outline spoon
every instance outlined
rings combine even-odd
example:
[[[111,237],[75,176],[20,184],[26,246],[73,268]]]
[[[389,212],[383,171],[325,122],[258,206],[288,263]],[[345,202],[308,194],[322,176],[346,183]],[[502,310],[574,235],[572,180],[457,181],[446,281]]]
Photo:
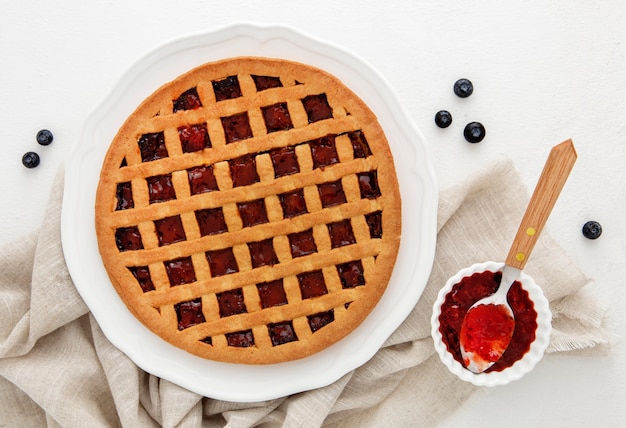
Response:
[[[507,299],[507,294],[511,286],[519,277],[559,195],[577,158],[576,152],[571,140],[567,140],[552,148],[536,186],[506,259],[499,288],[495,293],[476,302],[468,309],[463,321],[459,338],[462,357],[466,368],[475,373],[482,373],[498,361],[510,343],[515,327],[515,317]]]

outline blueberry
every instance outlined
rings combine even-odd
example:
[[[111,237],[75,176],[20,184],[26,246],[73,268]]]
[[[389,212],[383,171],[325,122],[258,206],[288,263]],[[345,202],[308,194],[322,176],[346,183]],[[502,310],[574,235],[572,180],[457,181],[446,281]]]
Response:
[[[37,133],[36,138],[37,142],[41,145],[46,146],[52,143],[53,140],[53,136],[52,132],[46,129],[42,129]]]
[[[22,160],[23,165],[28,168],[33,168],[37,167],[40,163],[40,158],[38,154],[34,152],[28,152],[23,155]]]
[[[436,113],[435,118],[435,122],[438,127],[443,128],[447,128],[452,122],[452,116],[449,111],[445,110],[441,110]]]
[[[473,92],[473,85],[470,80],[465,78],[461,78],[455,82],[454,87],[454,93],[458,96],[462,98],[466,98],[470,96]]]
[[[486,134],[485,127],[479,122],[471,122],[466,125],[464,132],[464,136],[467,141],[471,143],[477,143],[483,140]]]
[[[595,239],[599,238],[602,233],[602,228],[600,224],[596,221],[588,221],[583,225],[582,232],[585,237],[589,239]]]

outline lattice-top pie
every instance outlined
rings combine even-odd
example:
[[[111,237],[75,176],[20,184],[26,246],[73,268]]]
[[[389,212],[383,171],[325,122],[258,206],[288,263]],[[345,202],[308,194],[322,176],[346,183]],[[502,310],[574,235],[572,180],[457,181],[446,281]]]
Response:
[[[101,173],[96,202],[96,226],[100,252],[111,281],[130,311],[152,331],[176,346],[204,358],[235,363],[264,364],[281,362],[311,355],[335,343],[356,328],[372,310],[386,288],[397,255],[401,223],[400,195],[392,157],[384,132],[366,104],[336,78],[317,68],[289,61],[260,58],[235,58],[201,65],[158,89],[135,110],[122,126],[108,150]]]

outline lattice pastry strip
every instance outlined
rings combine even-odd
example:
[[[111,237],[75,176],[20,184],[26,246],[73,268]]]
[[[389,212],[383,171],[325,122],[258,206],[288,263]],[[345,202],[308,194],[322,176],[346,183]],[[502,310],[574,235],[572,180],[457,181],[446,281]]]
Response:
[[[222,361],[252,364],[267,364],[305,357],[328,347],[356,328],[375,306],[386,287],[394,265],[400,238],[400,197],[391,154],[383,131],[369,108],[335,77],[315,68],[298,63],[260,58],[236,58],[202,65],[158,89],[125,122],[112,143],[102,169],[96,203],[96,225],[101,256],[114,286],[132,313],[150,329],[173,344],[202,357]]]

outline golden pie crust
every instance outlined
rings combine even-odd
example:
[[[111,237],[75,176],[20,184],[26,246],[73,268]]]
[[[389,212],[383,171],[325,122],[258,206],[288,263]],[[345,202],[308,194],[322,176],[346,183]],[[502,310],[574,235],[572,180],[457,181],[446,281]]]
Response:
[[[392,156],[383,130],[369,107],[337,78],[317,68],[295,62],[265,58],[241,57],[203,64],[157,89],[130,115],[113,140],[104,160],[97,192],[95,221],[100,253],[111,282],[130,311],[154,333],[174,345],[200,357],[218,361],[248,364],[272,364],[310,356],[332,345],[353,331],[370,313],[386,289],[397,255],[401,229],[401,200]]]

